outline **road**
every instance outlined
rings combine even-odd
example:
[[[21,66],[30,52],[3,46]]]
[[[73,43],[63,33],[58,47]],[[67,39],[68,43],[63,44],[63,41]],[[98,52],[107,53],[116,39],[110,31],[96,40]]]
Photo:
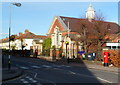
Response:
[[[100,70],[90,69],[82,67],[77,66],[73,66],[57,64],[43,60],[34,58],[18,57],[11,57],[12,65],[12,66],[16,66],[21,69],[23,69],[23,75],[19,77],[12,80],[6,81],[3,83],[13,83],[19,85],[26,83],[30,85],[34,84],[37,85],[44,85],[45,83],[49,83],[51,85],[56,85],[62,83],[77,83],[75,84],[84,83],[118,83],[118,74],[113,72],[104,71]]]

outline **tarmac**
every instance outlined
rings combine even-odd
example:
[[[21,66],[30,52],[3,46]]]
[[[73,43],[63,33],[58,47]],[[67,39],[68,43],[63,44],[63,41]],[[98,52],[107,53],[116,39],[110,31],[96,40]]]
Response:
[[[92,69],[100,70],[113,72],[118,73],[120,73],[118,69],[120,68],[116,67],[105,67],[101,64],[100,64],[90,61],[85,60],[87,61],[82,61],[85,63],[77,63],[73,62],[67,63],[67,61],[65,60],[62,60],[58,61],[53,61],[55,62],[48,61],[55,64],[59,64],[73,66],[81,67],[85,68]],[[13,79],[22,75],[23,71],[22,69],[16,67],[12,67],[11,70],[7,70],[9,69],[7,68],[0,69],[1,71],[2,69],[2,81],[4,81]]]
[[[55,62],[57,64],[62,64],[71,66],[84,67],[82,68],[94,69],[98,70],[107,71],[111,72],[120,73],[119,67],[109,66],[105,66],[101,63],[103,62],[94,61],[88,60],[82,60],[82,63],[78,62],[79,63],[73,62],[71,62],[67,63],[67,60],[64,60]]]
[[[16,78],[22,75],[23,71],[23,70],[16,67],[12,67],[10,70],[7,68],[0,69],[1,71],[2,69],[2,82]]]

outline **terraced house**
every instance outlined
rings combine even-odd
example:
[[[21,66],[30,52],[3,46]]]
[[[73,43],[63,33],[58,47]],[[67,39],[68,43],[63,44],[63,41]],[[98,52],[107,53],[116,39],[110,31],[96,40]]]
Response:
[[[43,40],[47,38],[47,36],[35,35],[34,33],[30,32],[28,31],[30,30],[25,30],[25,32],[24,33],[20,32],[19,35],[15,35],[15,40],[14,41],[10,41],[10,47],[11,45],[10,49],[21,50],[31,50],[32,48],[33,52],[37,49],[38,51],[39,56],[42,52],[42,46]],[[0,42],[1,42],[0,45],[2,48],[3,49],[9,49],[9,38],[4,38],[6,39],[2,39]]]

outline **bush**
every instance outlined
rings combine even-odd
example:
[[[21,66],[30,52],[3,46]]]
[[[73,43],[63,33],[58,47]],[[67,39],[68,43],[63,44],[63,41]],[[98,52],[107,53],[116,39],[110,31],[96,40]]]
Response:
[[[110,59],[112,64],[115,66],[120,66],[120,50],[116,49],[117,50],[111,50],[109,51],[110,55]]]

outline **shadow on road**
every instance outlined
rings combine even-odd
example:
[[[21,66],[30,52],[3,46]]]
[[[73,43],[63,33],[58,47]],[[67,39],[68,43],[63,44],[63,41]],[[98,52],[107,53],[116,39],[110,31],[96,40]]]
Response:
[[[52,61],[48,61],[36,58],[18,57],[12,57],[12,60],[17,60],[15,63],[12,61],[12,64],[16,64],[17,61],[21,62],[21,64],[27,66],[27,65],[29,66],[34,65],[38,64],[36,65],[42,65],[40,66],[44,65],[51,66],[51,68],[45,69],[47,68],[32,69],[31,71],[38,73],[38,74],[37,78],[38,77],[41,79],[45,79],[47,80],[54,81],[56,85],[67,85],[65,84],[73,85],[90,84],[99,85],[103,85],[103,83],[107,83],[99,79],[89,70],[84,62],[80,59],[70,59],[68,62],[68,60],[64,58],[59,60],[54,61],[54,62]],[[4,60],[3,69],[5,66],[5,68],[7,67],[7,63],[6,61],[7,59]],[[50,84],[44,83],[39,84],[42,85],[48,85]],[[29,62],[33,64],[24,63],[23,60],[25,60],[25,62]],[[37,83],[31,84],[30,82],[30,85],[37,85]],[[15,83],[14,85],[20,85],[16,83]],[[14,83],[8,84],[6,85],[10,85]],[[27,85],[26,83],[25,85]],[[57,67],[54,67],[55,66]],[[4,77],[4,74],[3,75]]]

